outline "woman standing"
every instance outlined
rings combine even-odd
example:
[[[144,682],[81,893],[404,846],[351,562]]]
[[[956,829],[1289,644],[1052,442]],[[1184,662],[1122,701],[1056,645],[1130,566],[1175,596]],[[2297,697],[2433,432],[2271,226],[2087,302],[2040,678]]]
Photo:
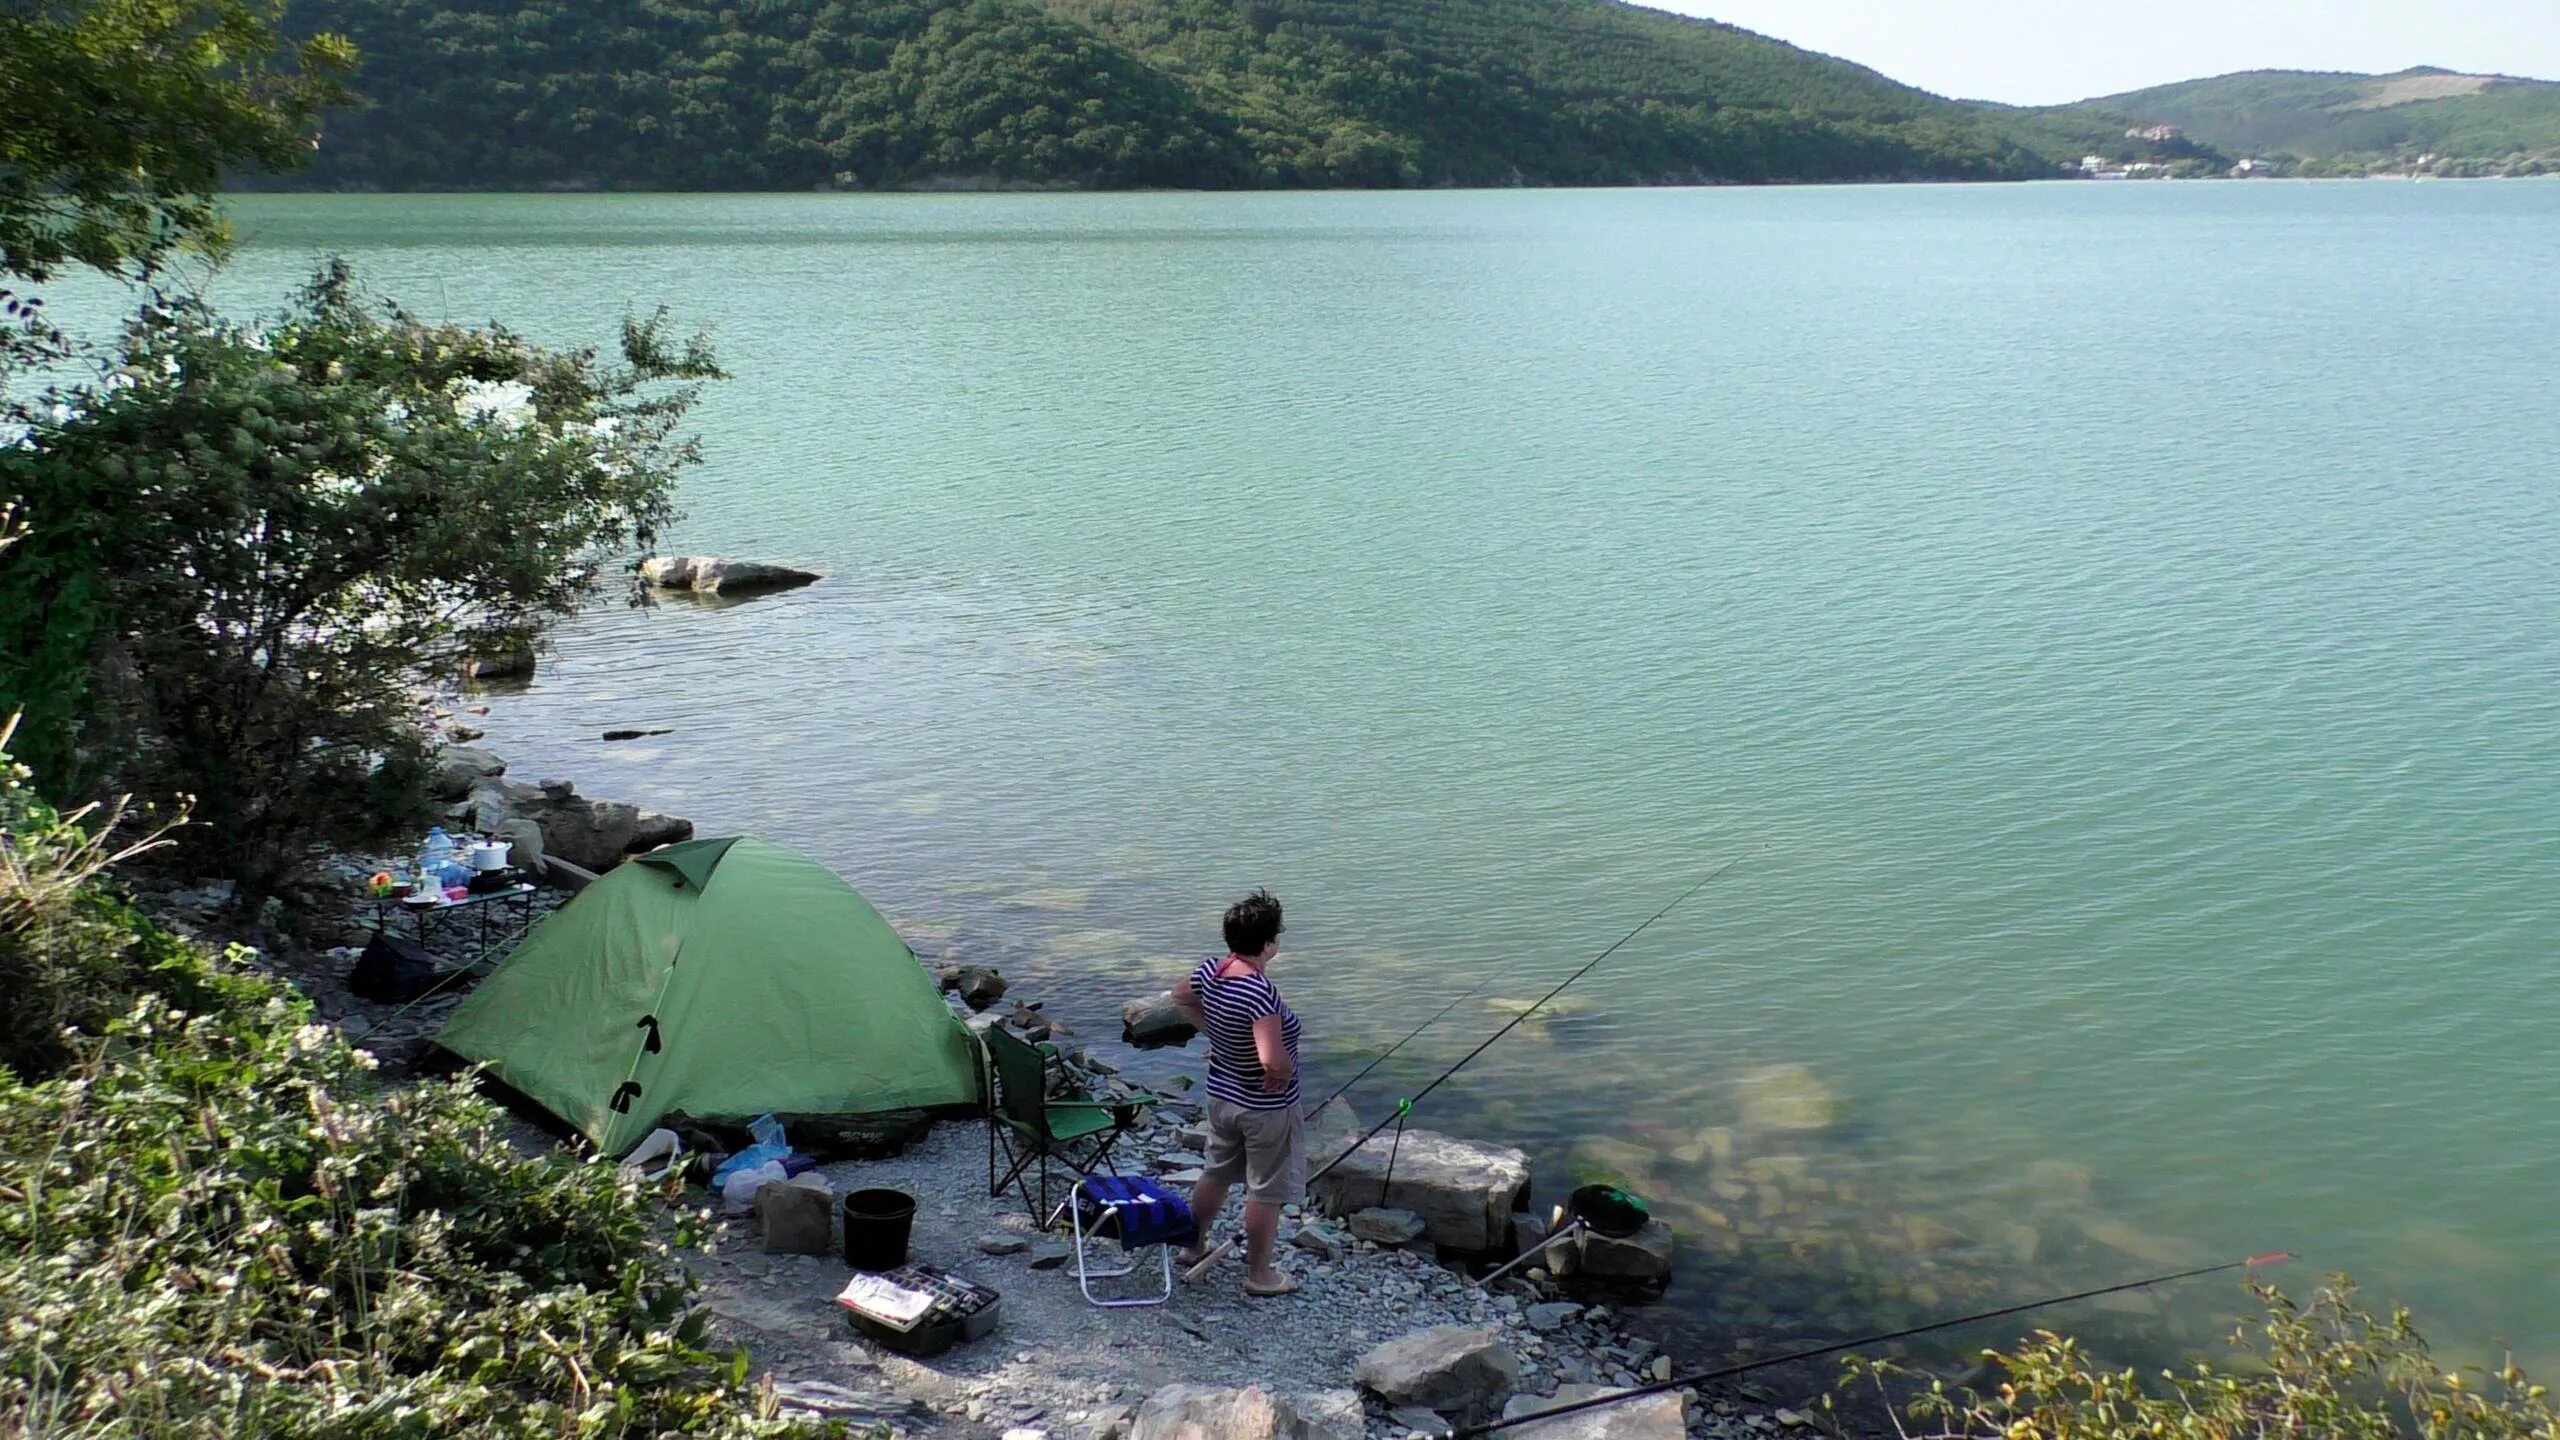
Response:
[[[1190,1199],[1202,1241],[1180,1260],[1195,1265],[1207,1254],[1208,1236],[1232,1186],[1241,1178],[1245,1185],[1246,1295],[1260,1297],[1284,1295],[1298,1288],[1273,1262],[1283,1207],[1300,1202],[1308,1179],[1298,1074],[1300,1023],[1267,977],[1282,929],[1282,906],[1259,889],[1227,910],[1223,925],[1228,954],[1202,962],[1171,994],[1175,1004],[1209,1041],[1206,1165]]]

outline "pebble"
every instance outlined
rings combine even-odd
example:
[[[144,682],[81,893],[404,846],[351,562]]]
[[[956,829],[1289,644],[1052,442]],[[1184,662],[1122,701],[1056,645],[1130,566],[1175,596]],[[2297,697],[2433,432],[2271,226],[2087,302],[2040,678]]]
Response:
[[[977,1244],[980,1251],[991,1256],[1004,1256],[1022,1253],[1030,1248],[1030,1242],[1026,1238],[999,1232],[992,1232],[979,1238]]]
[[[1552,1334],[1583,1314],[1583,1307],[1569,1302],[1549,1302],[1529,1306],[1523,1311],[1528,1328],[1543,1334]]]

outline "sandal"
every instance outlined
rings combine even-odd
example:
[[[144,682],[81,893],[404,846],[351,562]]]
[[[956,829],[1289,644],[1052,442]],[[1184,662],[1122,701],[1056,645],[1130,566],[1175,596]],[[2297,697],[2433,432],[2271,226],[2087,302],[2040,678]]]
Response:
[[[1295,1293],[1300,1289],[1298,1281],[1285,1276],[1277,1287],[1260,1287],[1249,1281],[1245,1282],[1242,1287],[1243,1291],[1247,1296],[1255,1298],[1275,1298]]]
[[[1197,1249],[1177,1251],[1174,1259],[1178,1268],[1187,1269],[1198,1266],[1215,1253],[1212,1247],[1203,1246]]]

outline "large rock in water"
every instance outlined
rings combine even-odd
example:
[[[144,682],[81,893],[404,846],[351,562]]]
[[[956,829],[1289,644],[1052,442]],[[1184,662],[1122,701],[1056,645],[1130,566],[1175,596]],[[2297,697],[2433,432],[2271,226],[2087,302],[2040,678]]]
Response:
[[[1123,1042],[1141,1048],[1185,1045],[1198,1032],[1175,1005],[1168,993],[1129,1001],[1123,1008]]]
[[[1232,1388],[1178,1383],[1156,1391],[1140,1407],[1129,1428],[1127,1440],[1346,1440],[1343,1436],[1304,1415],[1294,1404],[1258,1386]]]
[[[1518,1427],[1505,1433],[1517,1440],[1687,1440],[1686,1401],[1675,1391],[1626,1401]],[[1565,1384],[1551,1397],[1515,1396],[1502,1411],[1504,1421],[1559,1406],[1625,1393],[1619,1389],[1589,1385]]]
[[[662,588],[688,590],[696,594],[733,596],[779,590],[809,584],[822,577],[812,573],[769,564],[710,557],[659,557],[643,562],[640,573],[649,584]]]
[[[1337,1217],[1371,1207],[1407,1210],[1423,1218],[1426,1237],[1441,1248],[1486,1253],[1506,1248],[1511,1239],[1511,1214],[1525,1208],[1531,1180],[1527,1157],[1517,1149],[1476,1144],[1424,1130],[1407,1129],[1399,1142],[1390,1134],[1382,1134],[1352,1154],[1311,1186],[1311,1199]],[[1310,1157],[1320,1162],[1329,1153],[1311,1144]]]
[[[1415,1404],[1471,1422],[1494,1415],[1515,1388],[1521,1374],[1518,1360],[1503,1342],[1501,1325],[1475,1327],[1441,1326],[1412,1333],[1378,1346],[1360,1358],[1353,1374],[1358,1385],[1392,1405]]]

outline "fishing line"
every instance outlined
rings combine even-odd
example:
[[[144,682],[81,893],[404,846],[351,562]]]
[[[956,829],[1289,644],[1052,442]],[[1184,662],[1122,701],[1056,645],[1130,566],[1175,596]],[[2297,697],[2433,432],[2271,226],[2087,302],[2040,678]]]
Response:
[[[1459,1005],[1481,993],[1493,983],[1493,977],[1487,976],[1468,992],[1444,1007],[1377,1057],[1306,1114],[1306,1119],[1311,1122],[1335,1101],[1339,1099],[1416,1037],[1456,1009]]]
[[[1601,952],[1455,1062],[1413,1096],[1400,1101],[1394,1113],[1373,1126],[1307,1179],[1313,1185],[1390,1127],[1400,1125],[1412,1108],[1590,971],[1739,863],[1745,857],[1737,856],[1725,862]],[[1186,1280],[1195,1280],[1236,1247],[1237,1242],[1230,1237],[1183,1273]]]
[[[1763,1369],[2034,1310],[2235,1270],[2273,1265],[2296,1258],[2289,1252],[2277,1251],[2241,1260],[2161,1275],[1980,1312],[1685,1375],[1590,1399],[1568,1403],[1502,1420],[1455,1430],[1449,1440],[1472,1440],[1523,1425],[1592,1410],[1632,1399],[1693,1387]]]

